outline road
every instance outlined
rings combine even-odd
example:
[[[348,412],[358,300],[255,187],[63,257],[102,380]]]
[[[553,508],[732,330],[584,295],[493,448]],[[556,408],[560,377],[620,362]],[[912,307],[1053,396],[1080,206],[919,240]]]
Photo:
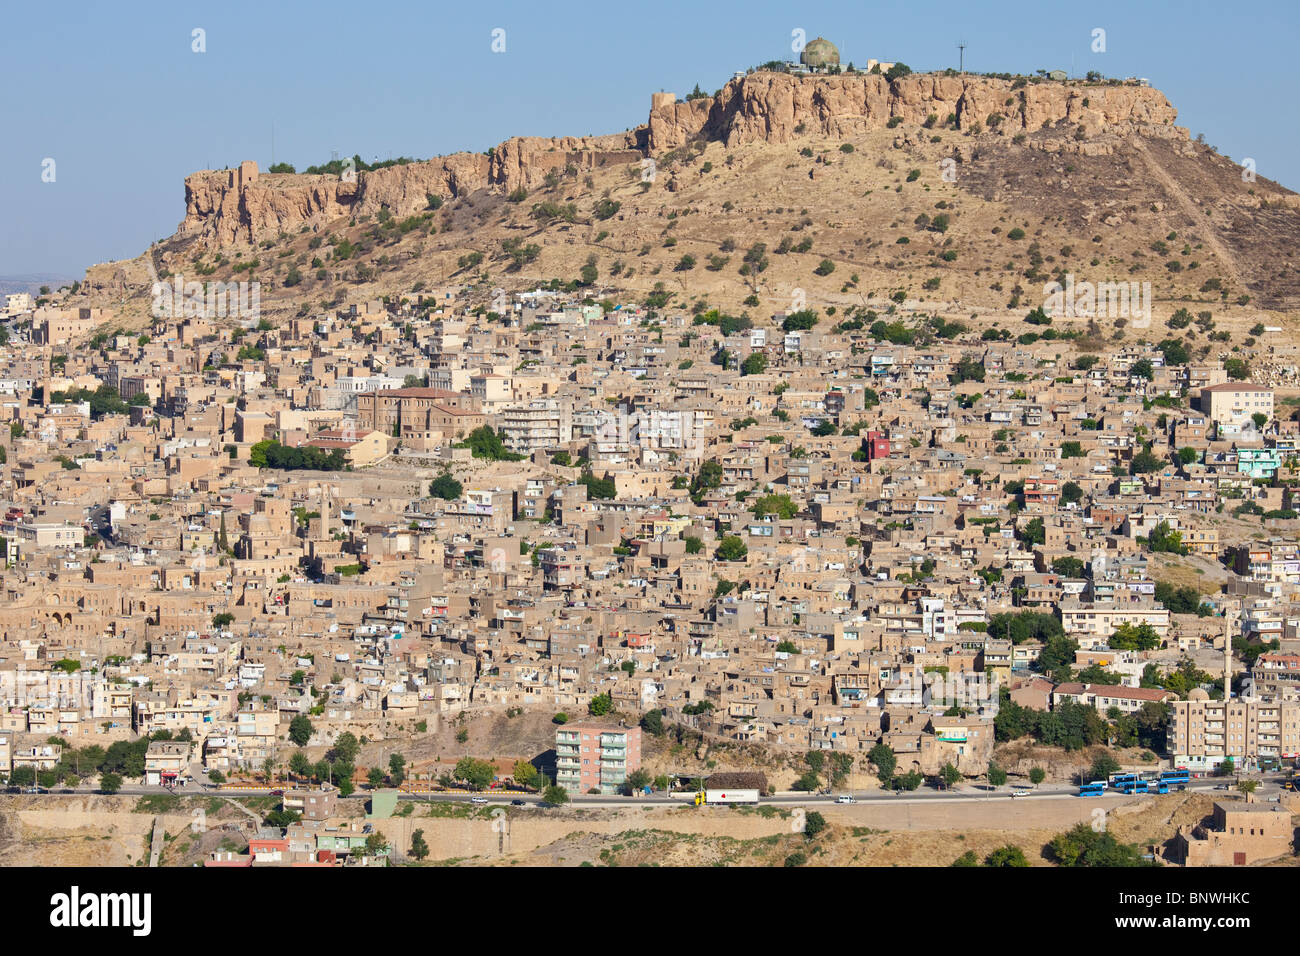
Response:
[[[858,805],[1009,800],[1041,800],[1077,798],[1078,786],[1065,784],[1044,784],[1020,796],[1012,797],[1012,788],[1007,786],[991,789],[984,785],[966,785],[947,791],[922,788],[915,791],[886,791],[848,792]],[[633,797],[617,795],[571,795],[568,805],[587,808],[688,805],[693,802],[695,792],[678,792],[670,795],[659,793]],[[173,793],[179,796],[216,796],[228,798],[267,796],[272,787],[209,786],[182,787],[173,791],[157,786],[124,786],[117,792],[121,795],[146,796]],[[507,804],[517,800],[531,806],[541,802],[540,794],[510,794],[496,795],[491,792],[438,791],[427,793],[398,793],[399,800],[434,802],[468,802],[476,796],[494,804]],[[761,804],[788,807],[834,805],[839,794],[832,795],[797,792],[783,792],[762,798]],[[1186,786],[1188,791],[1222,791],[1225,796],[1235,792],[1235,781],[1224,783],[1224,778],[1210,778],[1191,780]],[[1260,779],[1257,795],[1273,795],[1282,792],[1281,777]],[[47,795],[89,794],[95,791],[84,787],[75,790],[55,788]],[[369,800],[370,791],[358,791],[346,799]],[[1101,799],[1118,801],[1123,795],[1108,791]]]

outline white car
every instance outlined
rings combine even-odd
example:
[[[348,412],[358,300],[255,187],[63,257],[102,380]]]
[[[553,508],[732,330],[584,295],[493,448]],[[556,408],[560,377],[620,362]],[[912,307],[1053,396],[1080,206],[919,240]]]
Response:
[[[488,800],[485,798],[475,796],[477,797],[472,797],[470,802],[473,804],[487,804]]]
[[[835,802],[838,804],[856,804],[856,799],[850,795],[842,795],[837,797]]]

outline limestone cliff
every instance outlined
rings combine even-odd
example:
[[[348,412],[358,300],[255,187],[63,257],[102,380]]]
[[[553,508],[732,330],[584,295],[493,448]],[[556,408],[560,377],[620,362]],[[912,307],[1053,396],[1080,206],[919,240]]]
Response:
[[[990,116],[996,114],[998,127],[1013,132],[1037,130],[1061,121],[1081,127],[1088,136],[1107,130],[1146,132],[1162,128],[1173,132],[1177,112],[1158,89],[1133,85],[1069,85],[1053,82],[1028,83],[1016,89],[1012,81],[969,76],[930,74],[909,75],[891,82],[881,75],[798,76],[763,71],[730,81],[716,97],[681,103],[657,97],[648,122],[650,151],[671,150],[700,135],[733,146],[754,142],[786,143],[799,135],[847,137],[887,127],[892,118],[917,126],[933,115],[940,124],[953,115],[960,130],[986,125]]]
[[[589,138],[511,138],[488,153],[457,153],[431,160],[358,173],[354,182],[331,175],[259,174],[255,163],[243,163],[238,170],[200,171],[186,178],[186,214],[178,229],[178,237],[200,237],[219,245],[250,243],[307,225],[319,225],[353,214],[375,214],[384,206],[396,215],[408,215],[426,207],[429,194],[446,200],[495,185],[509,192],[519,187],[530,188],[543,180],[549,171],[573,165],[582,170],[609,163],[637,162],[643,154],[634,149],[635,133]]]
[[[891,119],[917,130],[933,116],[940,125],[952,117],[958,129],[995,131],[1002,135],[1034,131],[1064,123],[1073,129],[1069,144],[1112,132],[1185,139],[1186,132],[1174,126],[1176,112],[1160,91],[1142,86],[1013,81],[961,75],[917,74],[891,81],[879,75],[796,76],[782,73],[758,72],[731,80],[717,95],[678,103],[671,94],[654,94],[647,124],[625,133],[599,137],[511,138],[485,154],[463,153],[358,174],[354,183],[323,175],[259,175],[254,163],[245,163],[237,170],[197,172],[186,179],[186,214],[177,235],[222,245],[253,242],[356,214],[373,214],[386,206],[394,215],[405,216],[425,208],[428,194],[448,199],[490,187],[507,191],[536,186],[553,170],[635,162],[701,138],[737,145],[759,142],[782,144],[800,136],[846,138],[889,127]]]

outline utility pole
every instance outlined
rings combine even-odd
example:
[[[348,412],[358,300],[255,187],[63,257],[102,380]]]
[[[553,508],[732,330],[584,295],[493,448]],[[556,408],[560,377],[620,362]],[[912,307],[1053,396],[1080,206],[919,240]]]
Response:
[[[964,50],[967,45],[963,42],[958,43],[959,53],[959,73],[964,73]]]

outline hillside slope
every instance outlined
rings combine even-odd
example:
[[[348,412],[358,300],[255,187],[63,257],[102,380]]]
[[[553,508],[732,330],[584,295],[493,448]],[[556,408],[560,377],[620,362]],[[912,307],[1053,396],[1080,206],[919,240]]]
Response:
[[[508,140],[486,154],[461,154],[359,173],[353,182],[325,175],[258,174],[255,166],[196,173],[186,180],[186,214],[175,235],[150,251],[156,273],[261,282],[263,312],[273,316],[447,283],[512,288],[578,280],[584,266],[595,267],[592,294],[639,299],[659,287],[683,307],[702,298],[721,309],[779,311],[805,296],[810,303],[885,306],[891,297],[912,307],[980,317],[1041,305],[1044,283],[1070,275],[1084,281],[1150,281],[1159,320],[1182,308],[1214,311],[1219,328],[1236,329],[1296,307],[1299,293],[1293,238],[1300,234],[1300,197],[1190,140],[1162,92],[1138,85],[1059,83],[934,74],[888,80],[877,75],[798,76],[760,71],[729,82],[717,95],[683,103],[656,93],[645,125],[604,137]],[[73,304],[116,303],[142,320],[148,315],[149,263],[142,259],[93,267]],[[742,259],[760,242],[768,264],[761,274],[741,276]]]

